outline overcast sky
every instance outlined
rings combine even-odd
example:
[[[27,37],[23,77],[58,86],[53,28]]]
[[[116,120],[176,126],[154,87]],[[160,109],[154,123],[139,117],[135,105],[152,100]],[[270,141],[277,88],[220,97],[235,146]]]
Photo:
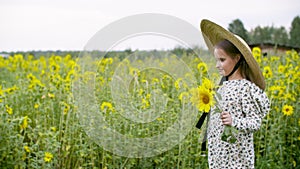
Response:
[[[86,44],[93,35],[104,27],[122,18],[137,14],[146,13],[157,13],[170,15],[184,20],[199,29],[199,24],[202,19],[207,18],[227,28],[229,23],[236,19],[240,19],[248,31],[258,26],[273,26],[277,27],[284,26],[289,31],[292,21],[296,16],[300,16],[300,0],[249,0],[245,1],[239,0],[185,0],[187,1],[164,0],[72,0],[0,0],[0,51],[18,51],[41,50],[82,50]],[[162,37],[155,37],[152,42],[157,42],[154,44],[146,43],[146,40],[141,40],[136,44],[129,40],[119,47],[121,48],[143,48],[143,44],[147,48],[164,48],[168,48],[172,40]]]

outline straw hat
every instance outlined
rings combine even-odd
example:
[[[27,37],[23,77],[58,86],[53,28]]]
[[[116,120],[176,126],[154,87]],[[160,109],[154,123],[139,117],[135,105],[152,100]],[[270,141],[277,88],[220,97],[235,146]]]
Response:
[[[204,19],[205,20],[202,20],[200,25],[203,36],[206,44],[210,51],[213,53],[214,50],[214,46],[219,42],[225,39],[228,40],[238,48],[241,53],[244,57],[250,69],[249,72],[250,75],[249,80],[254,83],[263,90],[265,89],[265,81],[262,73],[258,64],[253,56],[250,48],[244,40],[238,36],[232,33],[220,26],[208,20]]]

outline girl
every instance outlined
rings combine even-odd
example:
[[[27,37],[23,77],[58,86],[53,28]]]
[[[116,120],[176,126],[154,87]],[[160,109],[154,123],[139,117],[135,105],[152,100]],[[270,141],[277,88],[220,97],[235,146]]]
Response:
[[[213,53],[216,60],[216,67],[222,76],[221,85],[217,91],[221,96],[222,100],[220,103],[222,108],[223,108],[221,113],[215,113],[213,108],[209,119],[208,134],[208,160],[210,168],[218,168],[222,169],[229,168],[254,168],[254,163],[255,159],[254,155],[253,132],[258,130],[260,128],[262,120],[268,112],[270,108],[270,103],[264,91],[265,87],[265,84],[263,76],[256,61],[253,56],[249,47],[244,40],[228,31],[216,24],[208,20],[201,20],[201,28],[204,39],[210,51]],[[236,129],[238,132],[234,133],[235,141],[233,142],[228,141],[221,138],[226,125]]]

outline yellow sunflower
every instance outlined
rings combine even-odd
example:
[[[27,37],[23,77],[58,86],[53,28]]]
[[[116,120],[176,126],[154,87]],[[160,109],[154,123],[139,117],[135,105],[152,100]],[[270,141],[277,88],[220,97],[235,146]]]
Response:
[[[25,147],[24,145],[24,150],[29,153],[31,152],[30,148],[26,145]]]
[[[197,66],[198,71],[201,73],[206,73],[208,69],[207,70],[207,66],[204,62],[200,62]]]
[[[282,109],[283,114],[287,116],[289,116],[293,114],[293,107],[289,105],[284,105]]]
[[[255,58],[256,57],[260,57],[261,55],[261,49],[258,47],[253,47],[252,52]]]
[[[286,66],[280,65],[278,67],[278,72],[280,73],[284,73],[286,68],[284,67]]]
[[[192,95],[191,100],[192,103],[197,107],[199,111],[203,111],[207,113],[208,113],[211,107],[212,106],[213,106],[215,101],[213,99],[213,93],[208,90],[210,89],[208,89],[203,86],[199,86],[198,88],[195,88],[191,90]]]
[[[28,126],[28,116],[25,116],[23,119],[23,121],[21,125],[20,126],[20,127],[22,130],[27,128]]]
[[[263,74],[265,78],[272,78],[273,74],[271,68],[269,66],[265,66],[264,69]]]
[[[213,92],[214,87],[215,87],[214,83],[207,78],[203,78],[202,81],[202,86],[209,90],[209,92]]]
[[[113,113],[114,109],[111,103],[109,102],[104,102],[106,101],[102,102],[100,109],[103,111],[112,111]]]
[[[45,152],[44,157],[44,161],[46,162],[50,162],[52,160],[53,156],[53,154],[49,152]]]
[[[6,105],[5,104],[6,110],[6,112],[10,115],[14,114],[13,113],[13,110],[10,106]]]

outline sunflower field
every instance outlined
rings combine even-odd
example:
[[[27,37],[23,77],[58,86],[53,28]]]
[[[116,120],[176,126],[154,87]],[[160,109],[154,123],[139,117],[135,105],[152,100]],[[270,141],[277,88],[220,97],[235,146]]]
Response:
[[[194,126],[202,113],[188,103],[191,97],[191,91],[203,84],[208,77],[213,83],[220,77],[211,70],[216,66],[206,59],[201,59],[209,55],[207,50],[197,49],[200,57],[193,52],[185,50],[176,53],[160,51],[144,52],[134,52],[129,55],[127,51],[113,52],[105,55],[101,53],[59,52],[29,53],[12,53],[7,57],[0,57],[0,163],[0,168],[91,168],[95,169],[126,168],[200,168],[208,168],[206,152],[201,151],[202,136],[203,132]],[[260,130],[255,133],[254,141],[255,145],[256,167],[262,169],[300,168],[300,116],[299,112],[300,76],[300,55],[294,50],[283,53],[264,56],[259,48],[255,47],[252,52],[260,66],[267,83],[266,92],[271,102],[271,109],[269,113],[264,119]],[[169,141],[159,141],[147,146],[161,147],[161,151],[153,155],[135,157],[120,153],[113,153],[119,147],[111,147],[109,143],[115,142],[114,146],[130,145],[123,150],[141,153],[134,145],[139,143],[130,143],[104,132],[96,133],[99,129],[111,128],[127,138],[148,138],[167,133],[164,131],[185,131],[184,137],[179,136]],[[169,129],[181,118],[186,118],[179,128]],[[105,146],[99,144],[98,140],[105,142]],[[164,148],[166,142],[172,147]],[[82,114],[86,111],[95,113]]]

